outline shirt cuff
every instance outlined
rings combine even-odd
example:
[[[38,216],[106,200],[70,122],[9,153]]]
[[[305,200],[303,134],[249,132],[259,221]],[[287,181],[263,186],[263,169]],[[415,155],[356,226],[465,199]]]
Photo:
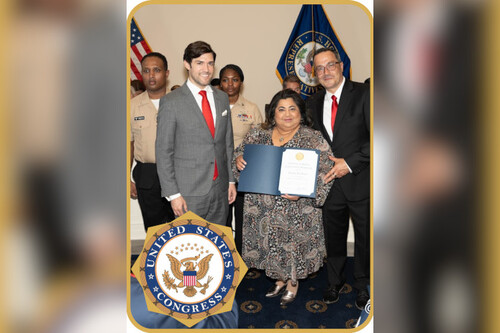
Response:
[[[350,173],[353,173],[352,170],[345,160],[344,160],[348,168]]]
[[[182,195],[179,193],[177,193],[168,197],[165,198],[169,201],[169,202],[175,199],[180,197]]]
[[[235,182],[229,182],[229,184],[235,184]]]

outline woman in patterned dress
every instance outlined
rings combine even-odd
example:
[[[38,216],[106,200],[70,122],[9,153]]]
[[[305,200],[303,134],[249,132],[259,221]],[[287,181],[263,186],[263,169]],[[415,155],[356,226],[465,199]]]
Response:
[[[246,163],[242,157],[246,144],[259,144],[279,146],[290,148],[307,148],[320,150],[319,169],[317,179],[316,198],[292,196],[287,194],[279,196],[250,193],[245,193],[243,229],[243,258],[248,267],[265,270],[266,275],[277,281],[265,295],[271,298],[282,293],[281,305],[288,304],[295,299],[298,289],[298,279],[303,279],[320,268],[326,255],[321,207],[324,203],[333,182],[325,183],[323,177],[332,168],[332,163],[327,157],[332,154],[330,147],[319,132],[308,127],[305,103],[300,95],[289,89],[277,92],[266,111],[266,120],[261,127],[250,130],[241,145],[235,149],[233,168],[236,178],[239,179],[239,172],[245,168]]]

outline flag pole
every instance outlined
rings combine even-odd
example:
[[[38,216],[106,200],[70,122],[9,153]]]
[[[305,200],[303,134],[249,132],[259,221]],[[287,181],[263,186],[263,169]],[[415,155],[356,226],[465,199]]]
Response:
[[[311,11],[311,21],[312,25],[311,29],[312,33],[312,39],[313,43],[312,54],[313,55],[312,59],[314,59],[315,54],[316,50],[315,33],[314,13],[314,5],[309,5],[312,6]],[[315,69],[313,65],[312,68],[312,75],[315,76]]]

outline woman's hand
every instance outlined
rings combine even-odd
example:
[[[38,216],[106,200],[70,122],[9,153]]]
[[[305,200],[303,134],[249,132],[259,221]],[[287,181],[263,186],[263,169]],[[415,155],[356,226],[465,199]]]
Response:
[[[244,170],[247,163],[246,162],[243,158],[243,155],[241,155],[236,158],[236,166],[239,171],[240,171]]]
[[[297,196],[293,196],[286,194],[280,196],[289,200],[296,201],[301,197]]]

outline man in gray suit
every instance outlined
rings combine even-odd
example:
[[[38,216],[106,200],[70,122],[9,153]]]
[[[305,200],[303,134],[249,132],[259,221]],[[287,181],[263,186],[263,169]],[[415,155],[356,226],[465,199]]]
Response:
[[[175,215],[180,216],[189,210],[210,222],[222,225],[226,223],[229,205],[235,200],[236,192],[231,166],[233,150],[233,136],[229,103],[227,94],[209,85],[213,75],[216,55],[208,43],[197,41],[188,45],[184,53],[184,65],[188,72],[188,79],[184,85],[161,98],[158,116],[158,125],[156,141],[156,159],[162,194],[170,201]]]

